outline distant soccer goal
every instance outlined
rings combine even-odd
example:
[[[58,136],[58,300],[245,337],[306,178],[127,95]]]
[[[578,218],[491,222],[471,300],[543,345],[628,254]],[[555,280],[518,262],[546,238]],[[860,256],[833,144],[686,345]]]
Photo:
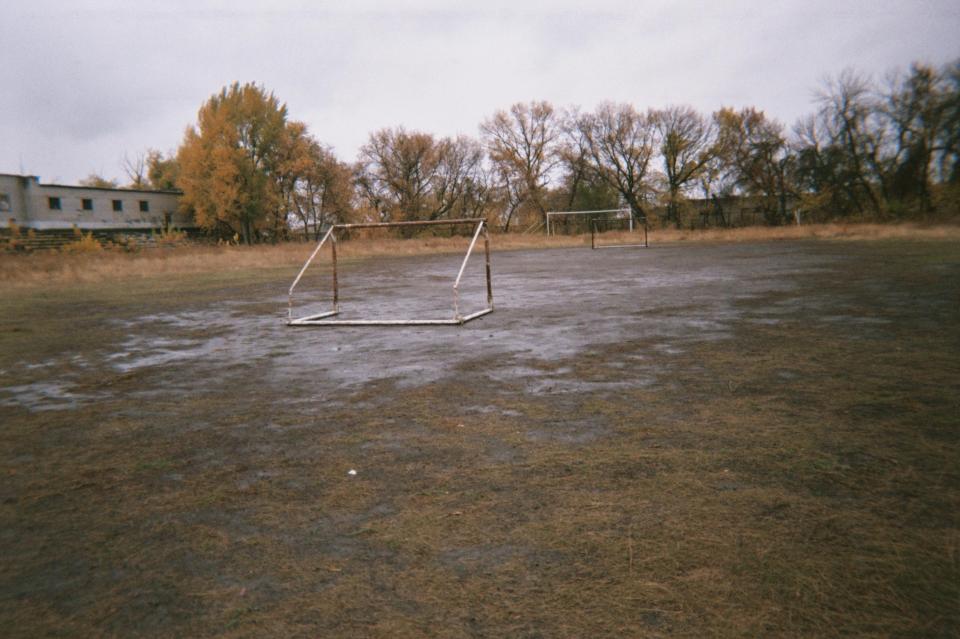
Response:
[[[644,216],[638,223],[638,227],[642,225],[642,242],[639,236],[639,227],[635,233],[632,217],[629,224],[623,218],[604,218],[591,220],[591,249],[610,248],[618,248],[639,247],[648,248],[648,237],[646,220]]]
[[[288,326],[391,326],[434,325],[460,325],[494,311],[491,277],[489,236],[485,219],[467,218],[464,219],[383,223],[337,224],[331,227],[320,241],[301,269],[288,291]],[[458,273],[453,281],[453,316],[448,318],[370,319],[329,319],[340,313],[340,298],[337,257],[338,233],[355,229],[378,229],[425,226],[450,226],[474,224],[472,237],[463,259]],[[294,318],[294,293],[303,276],[322,248],[328,241],[331,248],[332,309],[328,311]],[[460,307],[460,284],[472,252],[482,234],[485,257],[485,276],[487,303],[485,308],[464,315]]]
[[[632,232],[634,225],[633,215],[630,208],[616,209],[573,211],[554,211],[546,213],[546,233],[549,237],[565,230],[567,220],[583,221],[578,225],[581,233],[588,232],[592,219],[624,219]]]

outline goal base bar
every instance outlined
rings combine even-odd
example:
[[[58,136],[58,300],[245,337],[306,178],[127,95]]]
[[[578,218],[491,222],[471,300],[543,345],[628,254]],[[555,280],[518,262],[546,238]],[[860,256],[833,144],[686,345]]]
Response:
[[[401,319],[395,320],[384,319],[364,320],[331,320],[326,318],[338,314],[336,311],[294,319],[287,322],[287,326],[407,326],[430,325],[462,325],[468,322],[493,312],[494,308],[488,308],[459,318],[443,319],[417,319],[405,320]]]
[[[598,245],[591,247],[594,249],[627,248],[649,248],[648,244],[612,244],[610,245]]]

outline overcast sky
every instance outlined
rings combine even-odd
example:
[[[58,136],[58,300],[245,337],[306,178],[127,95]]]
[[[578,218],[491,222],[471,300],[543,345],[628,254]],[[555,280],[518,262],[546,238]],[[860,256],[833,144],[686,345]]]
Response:
[[[476,134],[480,121],[516,102],[545,99],[559,106],[578,105],[589,110],[603,100],[632,103],[640,109],[687,103],[708,114],[721,106],[756,106],[788,125],[813,110],[812,93],[827,78],[850,66],[877,77],[918,60],[940,65],[960,56],[960,3],[956,0],[841,0],[589,1],[523,2],[360,1],[344,2],[272,1],[0,0],[0,172],[38,174],[44,182],[74,183],[94,171],[107,177],[122,177],[121,160],[150,148],[174,150],[205,99],[232,81],[260,83],[287,104],[290,117],[305,121],[318,139],[333,146],[341,159],[352,160],[372,130],[400,125],[441,135]]]

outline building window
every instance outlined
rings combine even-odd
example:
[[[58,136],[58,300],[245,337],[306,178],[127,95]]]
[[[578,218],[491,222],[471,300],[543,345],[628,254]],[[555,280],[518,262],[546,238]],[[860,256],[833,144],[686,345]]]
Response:
[[[61,210],[62,208],[61,203],[61,199],[58,197],[48,197],[48,203],[49,209],[54,210]]]
[[[82,210],[87,211],[93,211],[94,209],[93,204],[93,200],[88,198],[83,198],[81,201],[82,206]]]
[[[112,200],[112,207],[113,211],[118,212],[122,212],[123,210],[123,204],[122,200]]]
[[[11,210],[10,200],[10,196],[5,193],[0,193],[0,211],[6,212]]]
[[[149,212],[149,202],[144,200],[140,200],[139,203],[139,208],[140,212]]]

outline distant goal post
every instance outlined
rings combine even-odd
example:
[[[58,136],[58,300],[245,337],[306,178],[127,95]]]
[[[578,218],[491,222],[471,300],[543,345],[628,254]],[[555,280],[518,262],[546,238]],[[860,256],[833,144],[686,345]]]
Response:
[[[603,218],[590,220],[591,244],[591,249],[612,248],[622,248],[637,247],[648,248],[648,231],[645,218],[642,219],[642,240],[634,235],[632,222],[627,229],[624,219],[617,218]],[[603,235],[610,232],[619,233],[619,238],[623,238],[623,233],[627,232],[628,241],[603,242]]]
[[[572,217],[583,216],[587,218],[588,225],[592,226],[591,221],[599,217],[606,219],[622,219],[627,220],[630,232],[634,230],[634,217],[630,208],[621,208],[617,209],[594,210],[572,211],[552,211],[546,213],[546,233],[548,236],[556,234],[556,222],[560,219]]]
[[[491,279],[489,235],[485,218],[462,218],[462,219],[376,223],[338,224],[331,226],[306,261],[288,290],[288,326],[393,326],[434,325],[460,325],[494,311]],[[329,319],[340,314],[339,287],[337,257],[338,232],[347,230],[415,227],[422,226],[452,226],[474,224],[472,237],[453,284],[453,316],[448,318],[370,319]],[[294,318],[294,293],[302,277],[328,240],[331,248],[332,308],[328,311]],[[460,308],[460,284],[468,262],[476,244],[482,235],[484,246],[487,307],[464,315]]]

